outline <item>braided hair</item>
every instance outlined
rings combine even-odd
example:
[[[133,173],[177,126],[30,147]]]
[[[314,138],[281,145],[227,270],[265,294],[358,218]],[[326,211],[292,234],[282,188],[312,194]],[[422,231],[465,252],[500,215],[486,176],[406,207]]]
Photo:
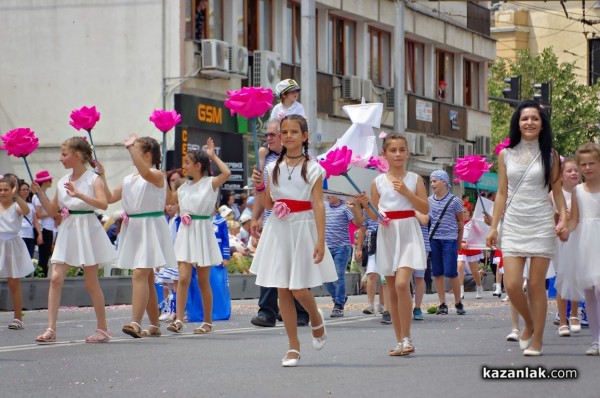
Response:
[[[302,133],[308,133],[308,126],[306,120],[302,115],[292,114],[291,115],[287,115],[280,121],[280,127],[286,120],[298,122],[299,126]],[[309,183],[307,175],[307,164],[310,159],[308,148],[308,138],[302,142],[303,154],[304,158],[301,170],[301,175],[303,179],[307,184]],[[283,161],[285,157],[287,152],[287,147],[283,146],[279,156],[276,161],[275,166],[273,172],[273,176],[272,180],[274,185],[278,185],[279,169],[279,164]]]

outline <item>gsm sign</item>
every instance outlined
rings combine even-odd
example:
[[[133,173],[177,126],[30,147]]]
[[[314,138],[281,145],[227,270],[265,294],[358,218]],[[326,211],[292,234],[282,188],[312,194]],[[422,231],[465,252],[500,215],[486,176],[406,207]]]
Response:
[[[216,107],[211,105],[199,104],[198,107],[198,117],[199,121],[208,123],[221,124],[223,123],[222,112],[222,108]]]

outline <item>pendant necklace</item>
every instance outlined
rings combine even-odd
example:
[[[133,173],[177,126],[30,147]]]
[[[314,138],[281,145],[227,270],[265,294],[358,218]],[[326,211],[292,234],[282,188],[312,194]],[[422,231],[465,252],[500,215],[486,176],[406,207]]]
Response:
[[[299,161],[292,167],[291,172],[287,163],[286,161],[285,163],[288,174],[288,180],[290,180],[292,179],[292,175],[295,169],[299,164],[303,162],[303,159],[302,159]],[[290,157],[286,155],[287,158],[290,159],[295,159],[300,157],[304,157],[304,155],[302,155],[298,157]]]

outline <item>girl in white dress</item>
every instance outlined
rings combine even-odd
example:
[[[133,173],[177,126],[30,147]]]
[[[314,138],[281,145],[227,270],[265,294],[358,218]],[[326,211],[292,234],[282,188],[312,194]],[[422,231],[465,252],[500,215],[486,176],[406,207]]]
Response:
[[[297,318],[294,297],[308,313],[312,329],[312,347],[320,351],[326,343],[326,333],[322,311],[318,308],[313,295],[309,288],[338,280],[332,257],[325,243],[325,214],[322,183],[325,172],[317,162],[308,156],[308,126],[305,118],[299,115],[288,115],[283,118],[280,125],[283,147],[278,159],[267,166],[267,185],[263,183],[262,172],[255,169],[253,173],[253,180],[257,191],[258,199],[262,201],[264,208],[273,210],[264,227],[250,271],[257,275],[256,284],[260,286],[278,288],[280,310],[289,342],[289,349],[282,360],[282,367],[296,367],[300,357],[300,344],[297,331]]]
[[[7,178],[0,178],[0,278],[7,278],[7,282],[11,296],[14,310],[14,319],[9,325],[9,329],[19,330],[23,329],[22,314],[22,297],[19,279],[33,272],[34,268],[26,246],[19,234],[23,217],[30,213],[30,209],[25,201],[18,195],[18,183]]]
[[[213,296],[210,281],[210,267],[221,264],[223,260],[213,229],[212,219],[218,194],[218,188],[225,183],[232,173],[222,160],[216,155],[214,141],[209,137],[204,150],[189,151],[183,161],[183,168],[189,180],[179,187],[174,196],[178,202],[181,218],[181,222],[175,243],[175,252],[179,267],[179,274],[178,291],[176,303],[176,320],[168,326],[168,330],[179,334],[183,329],[183,321],[192,271],[192,265],[196,266],[199,287],[201,292],[204,319],[200,326],[194,330],[194,334],[205,334],[214,332],[212,317]],[[217,176],[209,176],[211,160],[217,167],[221,173]]]
[[[576,153],[576,159],[581,173],[585,182],[576,186],[571,198],[571,213],[569,221],[569,230],[575,230],[564,245],[562,253],[571,260],[571,267],[560,272],[557,278],[557,290],[564,298],[572,300],[579,300],[585,297],[586,309],[592,342],[590,348],[586,351],[586,355],[600,355],[600,267],[597,260],[598,248],[598,237],[600,233],[600,145],[596,143],[587,143],[579,148]]]
[[[155,139],[148,137],[138,138],[132,133],[124,143],[138,172],[125,176],[122,184],[111,192],[104,177],[105,173],[100,169],[109,204],[122,200],[123,212],[123,220],[119,237],[117,268],[133,269],[132,282],[132,321],[121,328],[123,332],[135,338],[146,336],[160,337],[158,301],[154,281],[154,267],[172,267],[177,264],[164,211],[167,194],[167,184],[164,174],[159,170],[161,159],[160,145]],[[141,325],[145,309],[148,314],[150,325],[148,330],[142,330]]]
[[[98,273],[99,264],[109,263],[115,260],[116,252],[94,211],[98,209],[106,210],[108,205],[102,179],[92,171],[86,169],[86,164],[94,165],[91,146],[88,141],[78,136],[65,140],[61,148],[60,160],[64,167],[73,171],[59,180],[56,194],[51,202],[44,194],[39,194],[41,188],[36,182],[32,183],[32,191],[38,195],[42,205],[51,217],[62,216],[63,219],[51,259],[52,269],[48,299],[48,328],[35,339],[40,343],[54,343],[56,339],[56,325],[63,283],[66,276],[68,266],[83,267],[85,284],[91,299],[97,319],[97,330],[84,341],[88,343],[104,343],[109,341],[111,337],[107,328],[104,296],[99,284]]]
[[[380,226],[377,236],[376,264],[380,273],[385,276],[389,299],[389,306],[397,344],[389,353],[390,356],[406,356],[415,351],[411,338],[412,301],[410,287],[413,270],[425,270],[427,266],[427,259],[421,227],[416,217],[415,210],[423,214],[429,214],[429,204],[424,183],[420,176],[412,172],[407,172],[405,166],[409,153],[407,140],[403,135],[392,133],[384,137],[382,154],[389,163],[389,171],[378,176],[371,184],[371,196],[373,204],[380,212],[382,216],[390,219],[389,224]],[[377,215],[368,206],[368,197],[364,193],[358,196],[370,219],[377,219]]]
[[[503,254],[505,288],[512,304],[524,320],[525,325],[520,336],[520,346],[526,356],[542,356],[543,335],[547,310],[547,299],[545,285],[545,280],[550,261],[555,252],[557,232],[566,240],[566,206],[561,187],[559,157],[556,151],[552,149],[552,132],[549,117],[536,101],[527,100],[520,103],[512,116],[510,126],[510,145],[500,152],[498,170],[498,188],[491,227],[486,243],[489,248],[498,246]],[[531,258],[529,274],[527,296],[523,291],[523,273],[527,257]],[[550,186],[559,216],[559,222],[555,225],[553,208],[547,193]]]

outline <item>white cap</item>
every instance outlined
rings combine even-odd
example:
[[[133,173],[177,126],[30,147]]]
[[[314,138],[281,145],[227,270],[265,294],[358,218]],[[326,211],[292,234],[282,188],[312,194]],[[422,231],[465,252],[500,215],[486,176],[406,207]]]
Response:
[[[240,219],[240,223],[243,224],[246,222],[251,220],[251,216],[246,213],[245,213],[241,215]]]
[[[218,210],[221,217],[226,218],[229,214],[233,212],[233,210],[229,207],[226,205],[221,205]]]
[[[301,89],[297,82],[295,80],[291,79],[287,79],[280,81],[276,86],[276,94],[279,99],[282,95],[293,91],[300,91]]]

